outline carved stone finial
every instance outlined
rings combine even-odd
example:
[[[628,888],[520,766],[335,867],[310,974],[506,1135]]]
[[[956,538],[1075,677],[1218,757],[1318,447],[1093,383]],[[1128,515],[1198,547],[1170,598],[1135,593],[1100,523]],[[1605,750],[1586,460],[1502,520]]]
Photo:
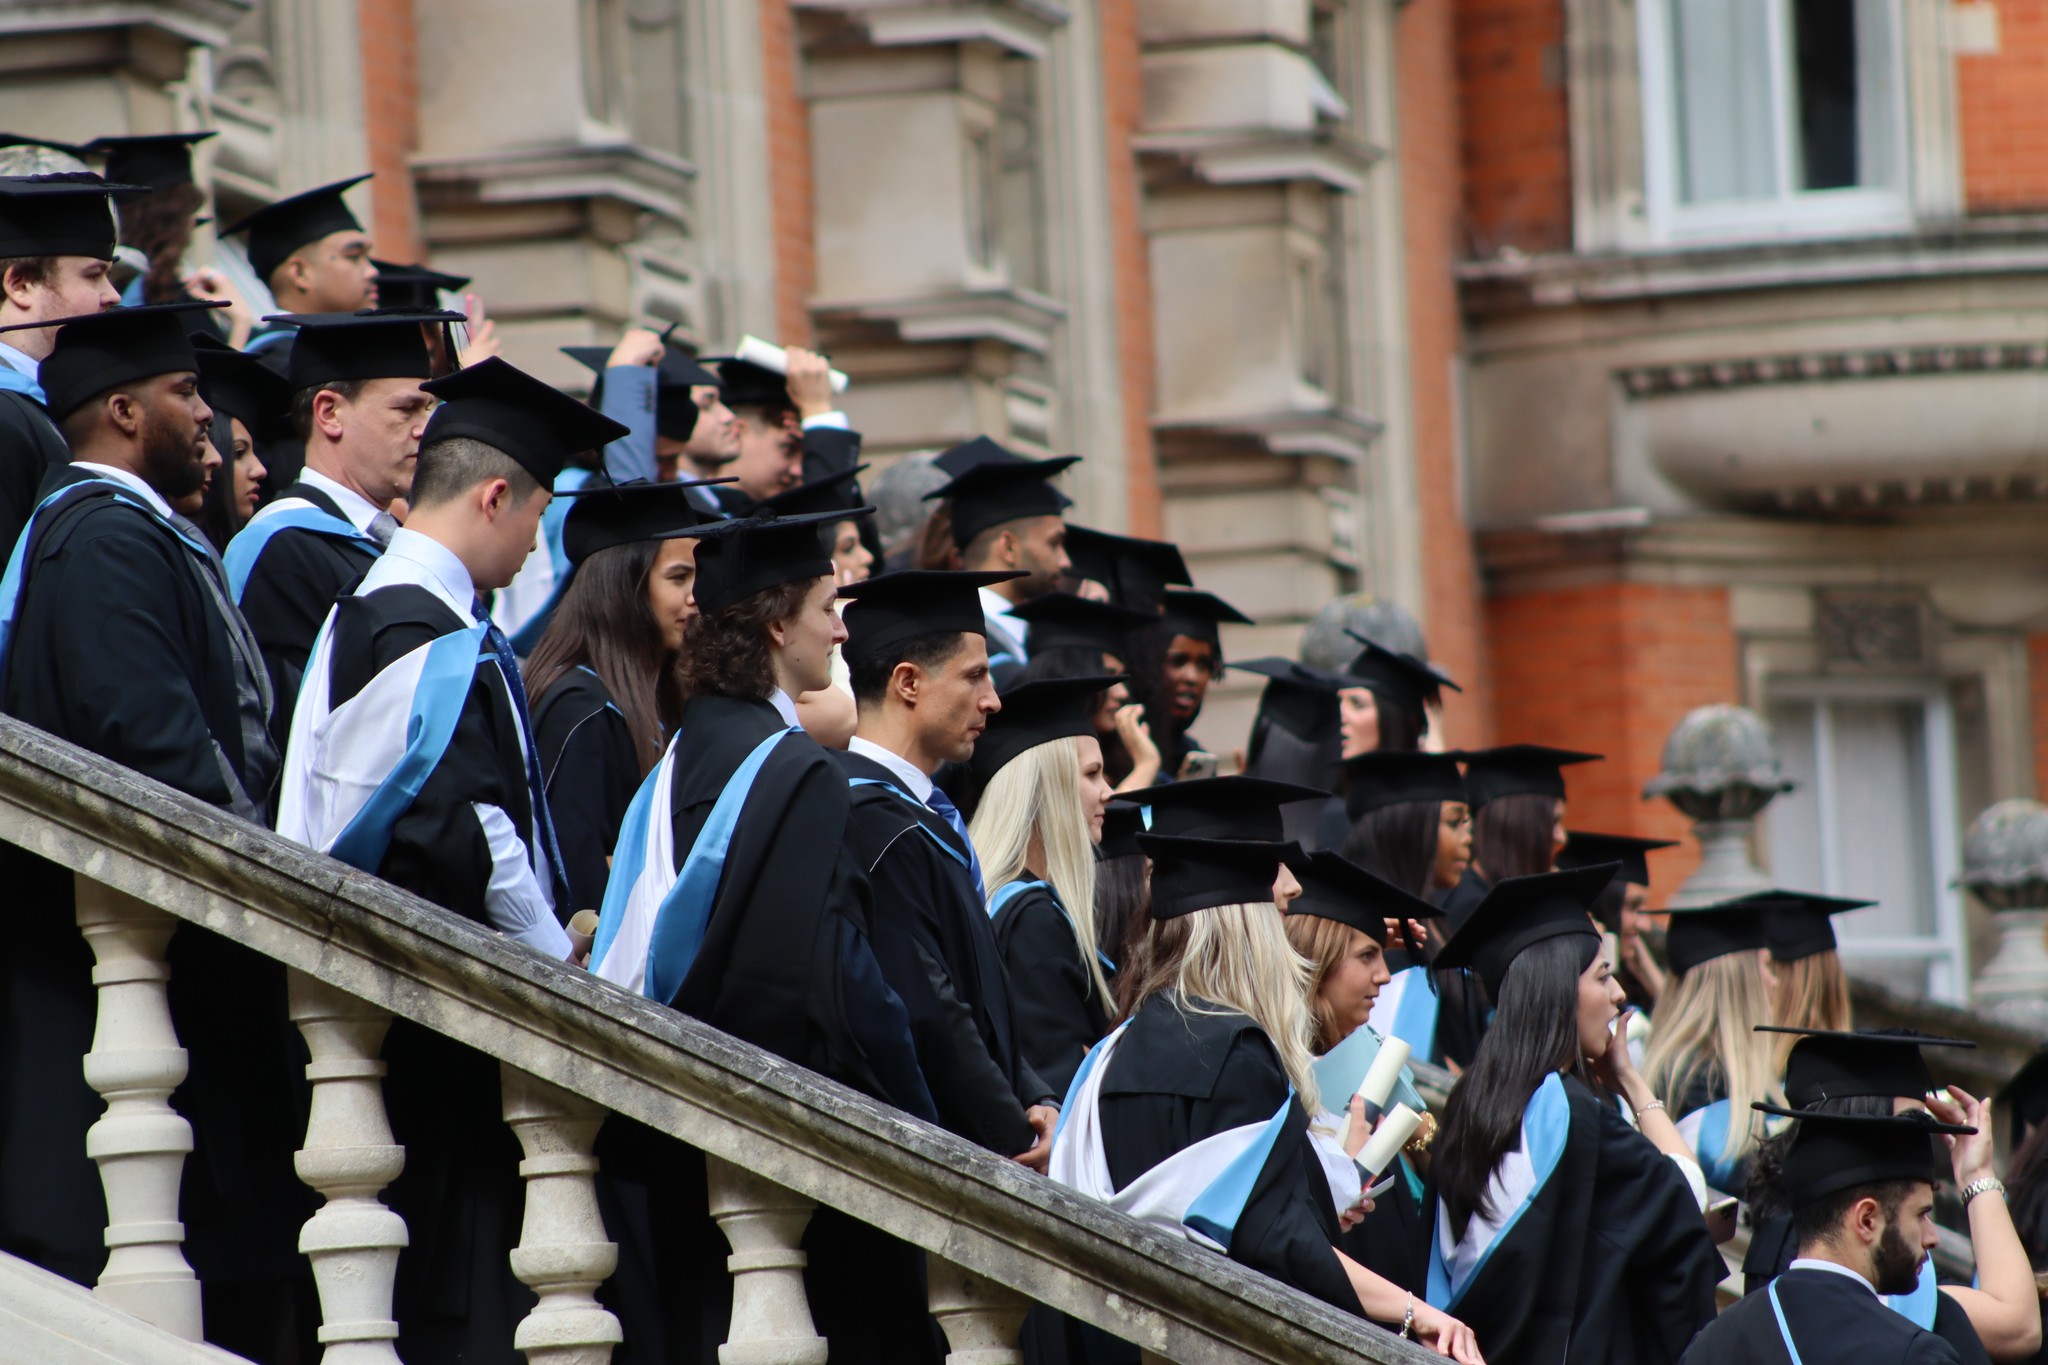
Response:
[[[1756,816],[1778,796],[1795,785],[1783,774],[1768,726],[1756,713],[1740,706],[1717,704],[1694,709],[1673,729],[1663,750],[1663,770],[1645,786],[1644,799],[1662,796],[1694,821],[1694,833],[1701,846],[1701,864],[1668,902],[1674,908],[1702,905],[1771,886],[1771,880],[1753,864],[1748,848]]]
[[[1332,671],[1342,671],[1359,652],[1360,646],[1346,631],[1370,638],[1382,647],[1428,658],[1423,632],[1413,615],[1395,603],[1362,591],[1336,598],[1322,608],[1305,631],[1300,652],[1302,662]]]
[[[2048,880],[2048,807],[2032,800],[2012,799],[1990,806],[1974,820],[1964,839],[1964,869],[1956,881],[1993,912],[2000,936],[1998,950],[1974,982],[1974,995],[1985,1012],[2005,1022],[2048,1034]]]

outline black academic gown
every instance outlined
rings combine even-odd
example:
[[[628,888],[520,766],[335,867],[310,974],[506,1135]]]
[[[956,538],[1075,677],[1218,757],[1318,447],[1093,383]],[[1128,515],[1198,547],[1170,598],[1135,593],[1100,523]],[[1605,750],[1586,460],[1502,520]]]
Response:
[[[287,746],[293,713],[307,662],[320,628],[336,601],[352,592],[378,558],[373,548],[360,542],[306,530],[292,529],[274,533],[250,570],[240,606],[263,651],[276,702],[272,729],[281,753]],[[347,518],[327,494],[301,482],[279,492],[276,497],[301,499],[345,522]]]
[[[1568,1075],[1562,1079],[1569,1105],[1569,1131],[1560,1164],[1519,1218],[1494,1242],[1483,1264],[1448,1311],[1471,1327],[1489,1361],[1565,1362],[1577,1365],[1658,1365],[1677,1360],[1697,1331],[1715,1317],[1715,1289],[1725,1269],[1682,1172],[1581,1081]],[[1434,1238],[1437,1213],[1433,1188],[1424,1217]]]
[[[1070,920],[1050,885],[1031,887],[1012,896],[992,922],[998,948],[1012,984],[1018,1030],[1025,1056],[1056,1098],[1063,1098],[1088,1050],[1109,1031],[1108,1009],[1083,963]]]
[[[1789,1270],[1778,1279],[1777,1306],[1785,1318],[1782,1329],[1770,1295],[1753,1293],[1731,1307],[1703,1329],[1683,1356],[1684,1365],[1788,1365],[1796,1359],[1803,1365],[1955,1365],[1959,1358],[1950,1345],[1883,1305],[1868,1288],[1847,1277],[1822,1270]],[[1786,1345],[1787,1334],[1797,1354]]]
[[[609,876],[609,863],[625,813],[643,777],[626,721],[596,674],[586,667],[566,669],[534,703],[534,722],[547,796],[564,862],[571,910],[601,908]]]
[[[1454,1064],[1461,1069],[1469,1066],[1491,1022],[1493,1005],[1477,975],[1467,972],[1435,974],[1439,1003],[1435,1056],[1430,1059],[1438,1064]],[[1447,938],[1463,924],[1492,885],[1468,867],[1455,887],[1438,899],[1445,912],[1444,932]]]
[[[1235,1012],[1209,1013],[1184,1010],[1171,992],[1161,992],[1143,1003],[1107,1065],[1099,1096],[1099,1116],[1109,1174],[1118,1190],[1192,1144],[1229,1129],[1270,1121],[1287,1098],[1289,1082],[1270,1040],[1253,1020]],[[1308,1135],[1308,1115],[1296,1102],[1286,1131],[1257,1179],[1230,1241],[1230,1258],[1356,1315],[1363,1310],[1335,1249],[1339,1234],[1338,1212]]]
[[[96,487],[45,514],[28,549],[0,710],[201,800],[231,809],[249,784],[262,801],[270,779],[246,766],[230,632],[200,574],[208,570],[162,518]],[[309,1283],[295,1231],[318,1202],[293,1171],[292,1156],[304,1134],[303,1055],[286,1016],[284,973],[275,962],[196,926],[182,924],[169,943],[171,1018],[188,1058],[188,1076],[171,1101],[195,1129],[180,1191],[186,1255],[201,1280],[209,1341],[257,1353],[296,1332],[290,1316]],[[0,1014],[9,1021],[0,1050],[0,1248],[88,1284],[103,1266],[105,1209],[97,1170],[85,1156],[85,1131],[105,1107],[83,1080],[79,1059],[90,1046],[96,1009],[90,956],[73,919],[72,875],[11,848],[0,862],[18,908],[0,964]],[[92,477],[66,464],[49,475],[41,496]]]
[[[28,395],[0,389],[0,563],[10,552],[36,505],[45,480],[53,470],[69,464],[72,453],[44,407]]]
[[[1798,1250],[1791,1236],[1791,1216],[1783,1212],[1764,1219],[1754,1227],[1742,1267],[1745,1296],[1754,1296],[1787,1271]],[[1989,1365],[1990,1359],[1975,1328],[1961,1304],[1949,1294],[1937,1292],[1933,1334],[1947,1343],[1962,1365]],[[2027,1365],[2048,1356],[2048,1346],[2041,1355],[2029,1358]]]

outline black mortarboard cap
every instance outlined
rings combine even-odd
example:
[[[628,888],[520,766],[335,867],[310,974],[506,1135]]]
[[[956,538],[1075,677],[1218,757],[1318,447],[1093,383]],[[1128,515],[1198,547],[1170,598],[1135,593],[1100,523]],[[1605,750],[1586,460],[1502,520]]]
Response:
[[[1144,852],[1137,843],[1137,837],[1144,829],[1143,811],[1141,807],[1114,799],[1105,808],[1102,837],[1096,849],[1098,861],[1140,855]]]
[[[675,441],[688,441],[693,434],[701,412],[691,392],[697,386],[720,386],[719,376],[707,369],[677,344],[667,344],[656,367],[656,430],[659,435]],[[596,376],[590,399],[593,406],[601,404],[604,376],[612,348],[599,346],[563,346],[562,352],[586,367]]]
[[[1731,900],[1700,907],[1670,909],[1665,949],[1673,972],[1681,975],[1704,962],[1737,953],[1752,952],[1765,946],[1764,918],[1760,910]]]
[[[786,376],[751,362],[733,357],[707,358],[716,363],[721,397],[727,406],[736,409],[744,407],[766,407],[772,409],[793,409],[794,405],[789,392]]]
[[[472,279],[437,271],[423,264],[407,264],[378,261],[373,258],[371,263],[377,272],[377,311],[413,311],[442,309],[441,293],[459,293],[469,286]]]
[[[255,441],[263,442],[283,439],[291,434],[289,411],[293,392],[288,381],[257,356],[231,348],[216,337],[203,332],[193,336],[194,348],[199,367],[201,391],[209,406],[219,413],[240,420]]]
[[[860,464],[849,469],[789,488],[755,503],[749,514],[785,516],[835,512],[850,513],[852,509],[863,505],[857,476],[869,466]]]
[[[1154,616],[1065,592],[1048,593],[1014,607],[1011,614],[1029,625],[1030,649],[1034,655],[1053,648],[1074,648],[1099,651],[1123,658],[1129,653],[1127,639],[1131,631],[1157,621]]]
[[[1418,718],[1423,717],[1425,705],[1435,705],[1440,701],[1441,688],[1463,691],[1446,673],[1414,655],[1388,649],[1348,628],[1346,634],[1363,647],[1345,668],[1352,686],[1360,686]]]
[[[1093,716],[1099,694],[1127,679],[1123,674],[1091,677],[1036,680],[1019,684],[1001,694],[1001,709],[991,716],[975,747],[968,766],[985,782],[1011,761],[1031,749],[1061,739],[1096,734]]]
[[[288,323],[297,329],[292,335],[286,377],[294,392],[320,386],[382,378],[427,380],[435,374],[423,326],[463,321],[463,314],[437,309],[412,312],[378,309],[345,313],[269,315],[264,321]]]
[[[1346,684],[1339,675],[1285,658],[1265,657],[1230,664],[1231,668],[1268,678],[1258,703],[1258,714],[1269,723],[1305,741],[1319,741],[1337,736],[1341,727],[1338,694]]]
[[[82,156],[84,148],[80,145],[8,132],[0,132],[0,150],[16,147],[33,147],[53,150],[76,158]]]
[[[1323,799],[1329,794],[1311,787],[1240,774],[1166,783],[1120,794],[1127,800],[1150,808],[1149,828],[1156,833],[1184,837],[1275,842],[1284,839],[1281,806],[1296,802]]]
[[[1369,813],[1392,806],[1420,802],[1466,802],[1466,784],[1458,769],[1459,754],[1422,751],[1371,751],[1343,761],[1343,767],[1348,783],[1345,797],[1346,815],[1354,822]]]
[[[1603,755],[1533,744],[1514,744],[1468,753],[1466,779],[1469,803],[1475,811],[1491,800],[1510,795],[1531,794],[1563,798],[1566,790],[1562,767],[1603,759]]]
[[[1830,1031],[1763,1025],[1756,1032],[1800,1035],[1788,1054],[1783,1090],[1791,1107],[1804,1109],[1826,1100],[1861,1097],[1923,1098],[1936,1087],[1920,1049],[1925,1046],[1975,1048],[1974,1042],[1905,1030],[1859,1031]]]
[[[1614,875],[1612,864],[1508,878],[1497,881],[1449,938],[1431,965],[1436,968],[1465,967],[1477,972],[1490,995],[1497,999],[1501,984],[1513,960],[1528,947],[1551,938],[1582,933],[1597,939],[1600,931],[1590,916],[1590,906]]]
[[[1391,918],[1402,922],[1442,916],[1442,909],[1328,850],[1314,852],[1298,875],[1304,891],[1285,909],[1288,916],[1305,915],[1333,920],[1365,933],[1384,946],[1387,938],[1386,920]]]
[[[362,226],[343,199],[343,193],[372,177],[366,174],[314,188],[279,200],[249,214],[222,231],[224,237],[247,233],[247,252],[253,269],[266,283],[280,265],[298,249],[337,232],[362,230]]]
[[[1168,585],[1192,585],[1193,580],[1179,547],[1171,542],[1148,540],[1105,532],[1082,526],[1068,525],[1065,546],[1075,576],[1103,584],[1116,604],[1156,615],[1163,609]]]
[[[825,577],[833,572],[833,563],[821,541],[820,528],[853,515],[871,515],[872,507],[847,512],[785,517],[743,517],[708,522],[692,531],[700,539],[694,594],[701,612],[714,613],[778,585]]]
[[[1164,593],[1164,620],[1169,633],[1209,642],[1220,648],[1220,626],[1225,623],[1252,624],[1252,619],[1213,593],[1188,589],[1171,589]]]
[[[1946,1162],[1937,1159],[1935,1139],[1942,1134],[1959,1135],[1974,1133],[1975,1128],[1940,1123],[1919,1112],[1890,1117],[1842,1115],[1799,1110],[1761,1102],[1751,1108],[1766,1114],[1799,1119],[1798,1129],[1784,1158],[1777,1183],[1788,1205],[1795,1210],[1856,1187],[1892,1181],[1940,1182]]]
[[[588,483],[570,493],[574,500],[562,523],[562,547],[572,567],[602,550],[628,544],[683,537],[710,517],[689,501],[686,489],[730,480],[696,480],[659,483],[639,479],[618,483]]]
[[[427,423],[420,442],[423,453],[437,440],[460,436],[478,440],[510,456],[548,489],[573,454],[599,449],[627,434],[627,428],[495,355],[421,386],[442,401]]]
[[[1073,504],[1071,499],[1050,484],[1053,477],[1080,460],[1072,455],[1040,460],[983,460],[924,496],[926,500],[951,499],[952,533],[956,546],[964,548],[985,531],[1014,520],[1049,515],[1057,515]]]
[[[944,451],[934,457],[932,463],[950,478],[956,478],[983,464],[1026,464],[1031,462],[1028,458],[1014,453],[987,436],[977,436]]]
[[[839,588],[838,597],[849,600],[842,616],[849,634],[842,651],[849,662],[874,656],[914,638],[939,633],[986,634],[986,619],[978,589],[1024,576],[1014,571],[980,571],[905,570],[879,575]]]
[[[1733,903],[1755,906],[1763,912],[1766,943],[1774,959],[1781,962],[1796,961],[1837,947],[1831,916],[1876,905],[1874,901],[1774,889],[1736,897]]]
[[[1308,862],[1299,844],[1291,841],[1251,841],[1169,836],[1146,832],[1136,836],[1140,849],[1152,859],[1150,914],[1155,921],[1178,918],[1209,908],[1239,904],[1270,905],[1281,865],[1303,868]]]
[[[42,256],[80,256],[111,261],[118,244],[118,231],[111,199],[149,192],[146,187],[116,183],[87,172],[70,172],[30,176],[0,177],[0,259]]]
[[[38,366],[38,381],[44,390],[50,415],[59,422],[95,396],[132,381],[169,373],[198,372],[200,364],[185,326],[185,315],[199,310],[223,308],[225,303],[193,300],[113,309],[93,313],[0,328],[0,332],[56,328],[53,350]]]
[[[1628,883],[1649,886],[1648,852],[1677,846],[1678,841],[1641,838],[1632,836],[1576,831],[1568,833],[1566,845],[1557,858],[1558,868],[1573,868],[1595,864],[1620,863],[1622,875]]]
[[[2018,1141],[2017,1126],[2030,1128],[2048,1120],[2048,1046],[2044,1046],[2030,1057],[1998,1093],[1997,1099],[2006,1103],[2016,1120],[2015,1147]]]
[[[159,135],[98,137],[76,149],[80,154],[102,157],[105,177],[112,180],[145,186],[155,192],[194,182],[190,154],[194,145],[217,135],[213,130]]]

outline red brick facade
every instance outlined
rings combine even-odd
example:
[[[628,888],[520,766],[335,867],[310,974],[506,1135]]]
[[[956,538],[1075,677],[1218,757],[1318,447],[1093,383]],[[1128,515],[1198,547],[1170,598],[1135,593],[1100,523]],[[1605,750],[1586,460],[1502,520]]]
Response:
[[[1108,193],[1116,284],[1116,319],[1125,433],[1126,489],[1130,533],[1151,538],[1161,534],[1160,492],[1150,419],[1155,405],[1153,314],[1148,245],[1141,221],[1139,173],[1132,142],[1143,114],[1137,0],[1099,0],[1099,17],[1105,121],[1107,126]]]
[[[760,7],[762,29],[763,81],[766,108],[775,246],[775,288],[778,342],[808,346],[814,339],[808,304],[815,291],[816,270],[813,225],[813,190],[808,113],[800,92],[795,21],[789,0],[762,0]]]
[[[1996,4],[1999,44],[1997,53],[1959,56],[1956,76],[1966,202],[1970,213],[2034,212],[2048,206],[2048,159],[2040,151],[2048,134],[2048,103],[2041,95],[2048,87],[2048,7],[2038,3]],[[1969,9],[1991,8],[1981,0]]]
[[[416,200],[413,194],[409,158],[418,145],[418,85],[413,0],[359,0],[358,13],[364,83],[364,109],[370,168],[376,175],[370,186],[372,209],[371,233],[378,257],[408,264],[423,259]]]
[[[1456,0],[1456,73],[1466,191],[1465,255],[1484,259],[1509,246],[1529,254],[1568,250],[1572,242],[1570,136],[1564,69],[1565,16],[1563,0]],[[1403,115],[1414,107],[1407,97],[1413,84],[1404,62]]]

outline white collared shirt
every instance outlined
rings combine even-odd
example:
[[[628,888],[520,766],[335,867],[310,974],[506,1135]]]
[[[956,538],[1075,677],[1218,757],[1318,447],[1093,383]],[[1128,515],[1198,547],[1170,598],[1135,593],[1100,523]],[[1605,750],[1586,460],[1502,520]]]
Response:
[[[1026,623],[1013,617],[1014,604],[991,588],[983,587],[977,590],[986,617],[999,625],[1002,630],[1017,647],[1017,660],[1021,663],[1026,662]]]
[[[801,725],[794,699],[780,688],[774,688],[767,699],[787,725],[794,726]]]
[[[372,521],[383,511],[358,492],[345,486],[338,481],[308,466],[302,469],[299,481],[309,485],[326,494],[355,528],[367,535]]]
[[[173,510],[165,499],[154,489],[138,476],[127,470],[93,462],[73,461],[74,467],[88,470],[101,477],[115,481],[140,495],[159,516],[168,522],[172,518]]]
[[[466,621],[475,620],[474,609],[477,594],[471,576],[462,561],[444,545],[419,532],[401,528],[395,532],[388,547],[354,591],[360,597],[385,587],[408,584],[425,587]]]
[[[0,341],[0,362],[34,382],[39,383],[39,362],[12,346]]]
[[[871,760],[889,770],[899,781],[908,793],[920,802],[928,804],[934,787],[931,777],[900,755],[856,734],[849,742],[849,751]]]
[[[1823,1259],[1802,1257],[1793,1259],[1787,1270],[1813,1270],[1830,1272],[1852,1279],[1876,1297],[1877,1291],[1874,1285],[1858,1271],[1839,1263]]]

